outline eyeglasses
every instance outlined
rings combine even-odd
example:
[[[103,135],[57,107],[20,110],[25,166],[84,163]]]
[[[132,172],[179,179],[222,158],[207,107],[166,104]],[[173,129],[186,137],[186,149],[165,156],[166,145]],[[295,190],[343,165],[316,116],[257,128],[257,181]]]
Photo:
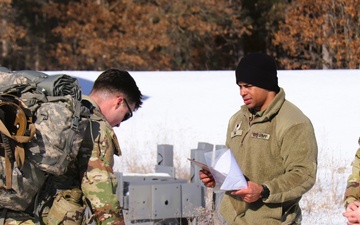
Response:
[[[127,120],[133,116],[133,113],[126,99],[124,97],[124,101],[128,109],[128,111],[125,115],[122,121],[122,122]]]

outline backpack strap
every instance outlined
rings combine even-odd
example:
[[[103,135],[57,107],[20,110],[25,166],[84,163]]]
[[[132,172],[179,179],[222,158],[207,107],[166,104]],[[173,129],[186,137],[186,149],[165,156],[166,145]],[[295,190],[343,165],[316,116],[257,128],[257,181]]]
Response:
[[[53,180],[55,175],[49,174],[44,183],[42,187],[38,192],[35,197],[34,204],[34,212],[33,210],[34,217],[34,221],[36,225],[40,225],[43,224],[42,219],[42,213],[45,208],[48,207],[50,208],[53,202],[54,198],[54,197],[51,193],[54,184]]]
[[[5,223],[5,222],[7,211],[6,207],[5,209],[4,207],[1,211],[0,225],[4,225]]]
[[[1,132],[1,136],[3,144],[4,149],[5,161],[5,176],[6,180],[5,183],[5,187],[4,187],[6,191],[11,191],[12,189],[12,167],[14,156],[13,158],[12,150],[11,150],[8,138],[2,133]]]
[[[83,215],[83,222],[87,225],[96,225],[96,218],[94,213],[93,212],[90,201],[84,196],[83,197],[83,204],[85,207]]]
[[[4,134],[9,132],[8,131],[1,120],[0,121],[0,127],[1,137],[3,144],[5,159],[5,174],[6,182],[5,189],[7,190],[11,190],[12,188],[12,170],[14,162],[16,162],[16,165],[15,170],[19,176],[20,175],[21,175],[20,169],[21,170],[24,164],[25,160],[25,151],[22,143],[23,143],[27,142],[17,142],[15,148],[14,153],[10,146],[9,139],[10,138],[16,140],[31,140],[35,133],[35,126],[32,126],[31,137],[29,136],[21,136],[15,139],[10,136],[12,135],[8,135]]]
[[[35,134],[36,130],[35,125],[31,123],[27,124],[32,121],[27,117],[24,111],[19,105],[17,105],[22,103],[15,96],[7,95],[2,95],[2,106],[7,109],[1,110],[0,129],[1,137],[3,145],[5,162],[5,190],[12,191],[12,171],[14,163],[16,162],[15,169],[19,176],[22,174],[18,168],[22,169],[25,161],[25,151],[22,143],[28,142],[32,139]],[[12,113],[16,113],[16,119],[14,119],[16,126],[15,127],[16,131],[13,130],[12,133],[9,130],[4,123],[4,120],[8,122],[9,118],[4,117],[5,111],[10,114]],[[15,141],[15,149],[13,150],[10,144],[10,141]],[[17,104],[13,102],[11,102],[17,100]],[[22,118],[18,120],[18,118]],[[8,109],[11,108],[11,110]]]

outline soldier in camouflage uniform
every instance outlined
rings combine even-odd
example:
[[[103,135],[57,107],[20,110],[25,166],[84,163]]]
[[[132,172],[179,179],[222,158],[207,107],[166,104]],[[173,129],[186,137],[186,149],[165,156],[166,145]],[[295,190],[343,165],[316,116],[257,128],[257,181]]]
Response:
[[[114,154],[121,155],[121,151],[113,127],[118,127],[124,121],[130,118],[135,110],[142,106],[142,95],[135,82],[128,72],[114,69],[110,69],[102,73],[95,82],[92,90],[88,96],[83,96],[82,105],[82,110],[89,110],[90,114],[90,122],[76,160],[70,164],[69,168],[66,174],[62,176],[51,176],[43,189],[49,191],[43,191],[43,195],[40,195],[41,203],[39,207],[41,212],[38,219],[43,223],[60,224],[54,221],[61,221],[61,224],[81,224],[82,220],[92,224],[124,224],[124,220],[123,216],[116,193],[117,185],[117,181],[112,168],[114,164],[113,158]],[[31,215],[14,212],[14,216],[12,216],[12,212],[8,212],[5,224],[11,225],[20,224],[34,224],[35,219]],[[61,193],[66,198],[66,202],[57,200],[65,198],[51,198],[57,193]],[[78,206],[77,211],[69,213],[70,208],[75,205]],[[80,195],[75,190],[81,190]]]
[[[359,148],[356,153],[355,158],[352,164],[352,172],[348,179],[347,183],[347,187],[345,192],[344,201],[346,211],[343,215],[347,218],[348,222],[348,224],[360,224],[360,169],[360,148]],[[360,138],[358,142],[360,146]]]
[[[127,72],[111,69],[101,74],[95,82],[89,97],[84,97],[83,101],[85,106],[91,110],[91,122],[84,139],[82,147],[79,153],[78,163],[81,179],[81,189],[84,195],[90,202],[92,211],[95,216],[97,224],[125,224],[116,193],[117,185],[117,181],[112,169],[114,163],[113,158],[114,154],[118,155],[122,154],[115,134],[112,128],[120,126],[120,123],[128,119],[132,116],[132,112],[138,109],[142,103],[142,95],[133,78]]]

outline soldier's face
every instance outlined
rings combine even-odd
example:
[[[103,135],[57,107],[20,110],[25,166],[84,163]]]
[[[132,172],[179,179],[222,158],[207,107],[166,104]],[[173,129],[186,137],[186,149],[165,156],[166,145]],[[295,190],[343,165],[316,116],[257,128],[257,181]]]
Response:
[[[108,114],[107,118],[112,127],[119,127],[121,123],[122,122],[132,117],[132,115],[135,105],[135,103],[131,104],[129,104],[125,98],[121,96],[120,96],[116,98],[116,101],[113,108],[113,112]]]
[[[244,103],[249,109],[253,109],[258,111],[262,111],[266,109],[273,99],[273,95],[269,94],[272,92],[265,89],[255,86],[254,85],[242,82],[239,82],[238,85],[240,88],[240,94],[243,99]]]

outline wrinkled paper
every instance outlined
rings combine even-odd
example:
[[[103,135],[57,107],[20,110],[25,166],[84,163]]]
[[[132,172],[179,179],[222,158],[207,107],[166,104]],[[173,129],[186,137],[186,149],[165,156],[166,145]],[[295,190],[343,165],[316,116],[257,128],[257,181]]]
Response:
[[[217,186],[220,186],[220,190],[229,191],[233,190],[237,190],[247,188],[247,182],[237,162],[230,149],[220,149],[214,151],[205,153],[205,158],[207,165],[215,180]]]

